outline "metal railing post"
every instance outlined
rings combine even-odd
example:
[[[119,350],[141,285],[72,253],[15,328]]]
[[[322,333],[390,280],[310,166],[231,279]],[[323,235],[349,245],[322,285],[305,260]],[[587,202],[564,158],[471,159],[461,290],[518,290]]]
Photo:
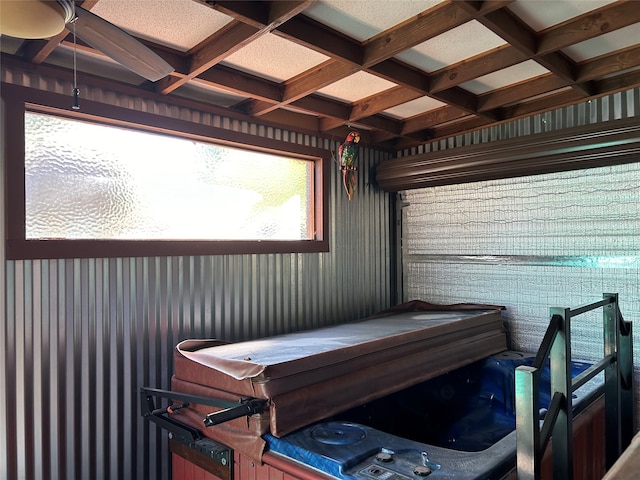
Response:
[[[636,418],[634,410],[634,364],[633,355],[632,326],[631,322],[625,322],[620,313],[618,313],[621,329],[619,359],[621,377],[620,400],[620,409],[621,419],[628,419],[622,421],[621,428],[621,447],[623,452],[630,445],[636,432]]]
[[[610,356],[615,357],[615,361],[610,364],[604,371],[605,375],[604,395],[605,399],[605,436],[607,440],[605,443],[605,463],[608,470],[611,467],[619,456],[621,452],[620,448],[621,444],[620,432],[621,414],[620,405],[620,365],[617,357],[619,350],[618,320],[617,301],[606,305],[603,309],[604,351],[605,357]],[[608,294],[602,295],[606,298]]]
[[[518,480],[540,480],[540,465],[541,457],[539,419],[539,394],[537,368],[528,366],[518,366],[515,371],[516,412],[517,476]]]
[[[553,475],[555,479],[573,479],[572,409],[571,362],[571,352],[570,333],[571,313],[569,308],[550,308],[551,316],[557,315],[561,317],[559,329],[552,346],[550,356],[550,381],[552,395],[556,392],[560,393],[563,397],[553,429],[552,436]]]
[[[618,303],[618,294],[604,293],[603,300],[572,309],[568,308],[550,308],[551,319],[532,366],[521,366],[516,368],[515,376],[516,400],[517,478],[521,480],[540,480],[541,459],[550,438],[552,442],[553,479],[565,480],[573,478],[573,411],[572,404],[573,392],[604,371],[605,425],[605,462],[608,470],[631,442],[635,432],[632,324],[623,320]],[[603,306],[604,358],[573,379],[572,370],[570,325],[572,318]],[[551,402],[540,432],[539,399],[539,383],[540,371],[548,359],[550,363]]]

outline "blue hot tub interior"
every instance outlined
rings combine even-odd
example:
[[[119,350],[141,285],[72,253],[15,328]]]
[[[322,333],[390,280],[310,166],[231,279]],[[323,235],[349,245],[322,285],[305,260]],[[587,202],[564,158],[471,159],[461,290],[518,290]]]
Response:
[[[343,480],[409,480],[426,472],[416,473],[416,468],[428,468],[429,478],[451,480],[482,480],[502,478],[515,467],[516,446],[515,431],[515,369],[521,365],[533,365],[534,354],[506,351],[388,396],[348,410],[280,438],[265,434],[268,450]],[[598,379],[594,379],[580,389],[573,405],[575,415],[599,395],[602,382]],[[542,372],[540,406],[545,409],[550,402],[548,365]],[[576,362],[572,365],[573,377],[588,368],[591,364]]]
[[[516,366],[532,364],[534,356],[511,351],[495,355],[401,391],[341,413],[329,419],[366,425],[372,428],[421,443],[451,449],[470,452],[481,451],[491,446],[515,429],[515,399],[514,384]],[[548,365],[542,372],[540,405],[541,409],[547,408],[550,402],[550,374]],[[574,377],[589,367],[589,363],[573,362],[572,373]]]

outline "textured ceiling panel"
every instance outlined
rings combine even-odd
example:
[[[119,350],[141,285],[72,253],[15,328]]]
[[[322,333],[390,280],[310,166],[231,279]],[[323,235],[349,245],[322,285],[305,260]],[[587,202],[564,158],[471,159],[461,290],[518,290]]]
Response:
[[[328,86],[318,90],[318,93],[340,100],[348,102],[353,102],[388,89],[395,86],[393,83],[365,72],[359,72],[337,81]]]
[[[579,62],[620,50],[640,44],[640,26],[635,24],[571,46],[562,50],[573,60]],[[639,10],[640,8],[640,2],[637,2]]]
[[[560,1],[548,0],[516,0],[507,7],[536,31],[540,31],[586,13],[597,9],[613,2],[615,0],[564,0]]]
[[[475,94],[480,94],[539,76],[550,72],[534,61],[530,60],[483,76],[462,84],[459,86]]]
[[[432,72],[505,44],[504,40],[487,28],[476,21],[470,21],[423,43],[400,54],[396,55],[396,58],[427,72]]]
[[[275,81],[280,82],[313,68],[328,59],[326,56],[272,34],[268,34],[260,37],[226,58],[223,63],[228,64],[241,70]]]
[[[385,113],[399,119],[412,117],[421,113],[437,109],[446,105],[445,103],[427,96],[425,96],[386,110],[383,112]]]
[[[306,15],[340,32],[360,41],[366,40],[418,14],[443,1],[439,0],[410,1],[404,0],[369,1],[357,0],[327,0],[316,3],[305,11]]]
[[[197,2],[170,0],[142,0],[124,2],[123,0],[100,0],[90,11],[138,37],[162,44],[183,52],[188,50],[203,41],[213,32],[221,28],[233,19]]]

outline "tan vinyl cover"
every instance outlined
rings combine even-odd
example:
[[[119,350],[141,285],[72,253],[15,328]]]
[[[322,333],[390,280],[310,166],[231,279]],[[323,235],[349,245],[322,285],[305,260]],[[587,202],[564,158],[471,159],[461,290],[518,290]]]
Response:
[[[216,408],[196,405],[179,412],[206,435],[257,459],[265,444],[259,436],[269,431],[276,436],[281,436],[346,409],[389,394],[506,349],[506,336],[503,329],[499,307],[475,305],[436,306],[422,302],[410,302],[361,321],[228,345],[216,340],[186,340],[177,346],[174,353],[175,371],[172,387],[174,391],[228,400],[252,397],[268,400],[268,412],[207,428],[202,424],[202,418]]]

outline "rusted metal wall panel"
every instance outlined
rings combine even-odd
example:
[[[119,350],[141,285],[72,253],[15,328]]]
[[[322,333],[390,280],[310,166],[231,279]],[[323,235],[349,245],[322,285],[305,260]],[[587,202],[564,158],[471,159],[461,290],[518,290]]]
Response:
[[[343,190],[339,169],[332,161],[330,183],[330,253],[184,257],[2,261],[1,283],[6,278],[6,317],[0,330],[2,372],[0,382],[0,478],[30,479],[167,479],[171,474],[166,433],[144,422],[139,414],[138,387],[168,388],[172,369],[172,350],[176,343],[185,338],[212,337],[236,341],[344,322],[365,316],[390,305],[393,279],[391,271],[390,195],[376,189],[370,174],[385,154],[362,147],[358,173],[358,185],[354,199],[350,203]],[[332,140],[234,120],[80,85],[83,98],[301,144],[336,150],[341,139]],[[3,68],[1,80],[60,93],[72,92],[70,83]],[[0,246],[4,253],[4,234]]]

